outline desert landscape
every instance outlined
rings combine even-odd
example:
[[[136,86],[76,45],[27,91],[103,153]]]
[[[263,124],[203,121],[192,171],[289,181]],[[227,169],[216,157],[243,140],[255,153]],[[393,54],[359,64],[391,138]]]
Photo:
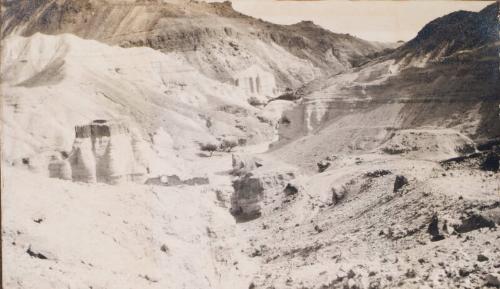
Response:
[[[488,1],[480,11],[456,11],[429,22],[409,41],[387,42],[368,41],[346,33],[335,33],[308,20],[292,24],[277,24],[238,12],[231,3],[181,0],[2,0],[1,53],[1,140],[2,288],[67,288],[276,289],[481,288],[500,288],[500,4]]]

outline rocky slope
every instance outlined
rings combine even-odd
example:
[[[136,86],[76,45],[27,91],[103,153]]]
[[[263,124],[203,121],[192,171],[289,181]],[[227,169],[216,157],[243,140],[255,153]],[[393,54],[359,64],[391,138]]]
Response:
[[[331,158],[330,167],[322,173],[296,180],[294,187],[298,189],[292,195],[285,184],[278,187],[281,191],[276,193],[277,188],[265,191],[260,203],[263,216],[241,225],[253,243],[247,250],[249,256],[260,261],[262,265],[249,288],[483,288],[498,286],[499,267],[498,260],[500,252],[498,245],[500,219],[498,183],[498,172],[488,172],[461,162],[457,165],[445,165],[417,157],[411,158],[374,153],[355,156],[338,155]]]
[[[498,105],[500,101],[499,43],[498,4],[492,4],[479,13],[457,12],[434,21],[424,27],[417,37],[390,54],[347,72],[330,78],[316,80],[299,90],[304,97],[301,104],[284,116],[280,130],[281,144],[299,139],[276,153],[297,163],[301,163],[316,158],[313,154],[332,153],[343,151],[360,152],[374,149],[390,138],[394,129],[421,128],[425,127],[452,128],[462,132],[476,140],[498,137],[500,133],[500,123],[498,119]],[[304,155],[297,159],[296,154]]]
[[[490,46],[498,41],[498,5],[492,4],[478,13],[465,11],[458,11],[437,19],[429,23],[420,31],[416,37],[399,48],[395,54],[408,61],[408,58],[424,57],[428,60],[440,60],[460,52],[463,53],[484,46]]]
[[[218,3],[209,3],[193,1],[177,1],[173,3],[158,1],[115,1],[93,0],[67,0],[63,1],[45,0],[41,1],[7,1],[3,2],[2,32],[3,38],[11,34],[32,35],[37,32],[48,34],[71,33],[84,38],[98,40],[105,43],[125,47],[145,46],[165,52],[176,52],[207,76],[225,81],[231,81],[235,73],[244,68],[257,64],[272,72],[277,79],[281,90],[287,87],[296,87],[321,75],[341,72],[366,60],[369,56],[384,50],[387,46],[369,42],[347,35],[332,33],[307,21],[289,26],[276,25],[246,16],[232,9],[230,2]]]

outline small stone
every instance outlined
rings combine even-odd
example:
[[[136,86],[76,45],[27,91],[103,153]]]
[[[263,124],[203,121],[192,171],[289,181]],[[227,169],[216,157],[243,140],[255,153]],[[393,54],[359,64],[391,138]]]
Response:
[[[488,261],[489,259],[489,258],[482,254],[479,254],[477,257],[477,261],[482,262]]]
[[[413,269],[408,269],[406,273],[405,274],[406,277],[409,278],[415,278],[416,276],[417,275],[415,270]]]

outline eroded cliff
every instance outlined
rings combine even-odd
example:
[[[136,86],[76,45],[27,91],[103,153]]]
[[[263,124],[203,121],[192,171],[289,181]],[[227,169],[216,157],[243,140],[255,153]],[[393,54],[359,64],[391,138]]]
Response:
[[[145,153],[137,151],[142,147],[137,143],[142,141],[131,133],[124,124],[116,121],[95,120],[91,124],[75,127],[75,140],[72,150],[69,155],[68,160],[71,170],[71,180],[78,182],[101,182],[115,184],[126,181],[130,181],[143,183],[149,171],[147,160],[141,158]],[[64,179],[67,178],[66,174],[54,172],[52,176]],[[56,164],[51,164],[53,167],[60,166],[61,161],[57,161]]]

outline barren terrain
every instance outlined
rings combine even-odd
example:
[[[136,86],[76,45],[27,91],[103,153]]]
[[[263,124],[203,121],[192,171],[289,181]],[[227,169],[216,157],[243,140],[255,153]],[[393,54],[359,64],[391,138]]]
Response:
[[[402,45],[373,43],[343,34],[335,34],[307,21],[284,27],[237,13],[228,2],[164,1],[45,0],[41,1],[6,1],[2,7],[1,105],[2,151],[2,242],[3,288],[208,288],[218,289],[439,288],[500,288],[500,118],[500,70],[498,4],[491,5],[480,12],[457,12],[435,20],[421,30],[416,38]]]

